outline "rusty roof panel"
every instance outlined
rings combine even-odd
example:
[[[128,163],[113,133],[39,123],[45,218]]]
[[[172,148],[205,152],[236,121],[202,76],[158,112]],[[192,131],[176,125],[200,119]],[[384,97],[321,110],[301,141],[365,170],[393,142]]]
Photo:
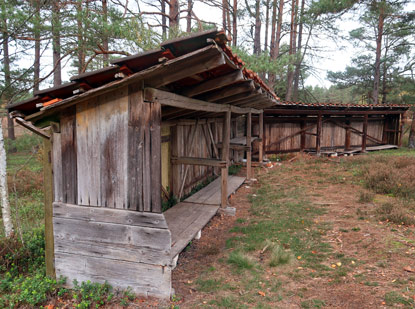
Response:
[[[221,32],[215,29],[197,33],[186,37],[178,38],[166,41],[161,44],[162,48],[168,49],[177,57],[188,53],[195,50],[200,49],[204,47],[208,44],[207,40],[210,39],[214,40]]]

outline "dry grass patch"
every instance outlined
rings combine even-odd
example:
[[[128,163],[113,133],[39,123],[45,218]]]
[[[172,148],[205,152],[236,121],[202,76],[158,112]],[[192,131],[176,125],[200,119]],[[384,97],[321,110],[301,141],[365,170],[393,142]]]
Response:
[[[363,171],[364,180],[367,187],[377,193],[384,194],[388,194],[399,197],[411,199],[415,199],[415,158],[405,157],[388,157],[387,160],[378,160],[378,158],[372,162],[366,165]]]

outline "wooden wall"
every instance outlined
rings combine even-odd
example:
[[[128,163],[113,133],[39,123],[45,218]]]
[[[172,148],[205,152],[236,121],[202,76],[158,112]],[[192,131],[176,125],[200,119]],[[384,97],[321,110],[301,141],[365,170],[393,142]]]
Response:
[[[265,119],[264,128],[264,138],[265,148],[267,153],[275,153],[282,152],[299,151],[301,147],[301,134],[295,134],[305,127],[312,126],[307,132],[311,134],[305,134],[305,149],[316,149],[316,119],[305,120],[302,127],[301,121],[296,120],[292,121],[288,119],[284,121],[269,117]],[[321,145],[322,149],[345,148],[346,133],[345,124],[347,118],[334,118],[342,125],[329,121],[323,119],[322,128]],[[381,141],[384,139],[385,143],[398,144],[397,134],[384,133],[385,125],[385,119],[378,117],[372,119],[369,117],[368,122],[367,135]],[[362,135],[351,130],[350,142],[352,147],[361,147],[362,143]],[[360,131],[363,131],[363,118],[356,119],[350,118],[350,126]],[[395,118],[391,117],[386,120],[390,128],[397,129],[397,122]],[[367,139],[367,146],[380,144],[372,139]],[[254,135],[258,130],[258,121],[254,125]],[[254,144],[254,152],[258,152],[257,144]],[[276,142],[291,135],[295,135],[279,142]]]
[[[55,246],[55,267],[57,277],[63,276],[67,278],[66,286],[73,287],[74,278],[79,282],[88,280],[101,283],[108,282],[112,287],[124,289],[130,288],[137,294],[147,296],[155,296],[168,299],[171,294],[171,269],[170,265],[171,235],[163,214],[94,207],[80,206],[62,203],[54,203],[53,223]]]
[[[161,112],[160,103],[143,103],[142,94],[137,85],[120,88],[115,91],[79,104],[62,114],[60,124],[60,133],[54,133],[53,151],[55,167],[55,201],[81,205],[157,212],[161,212],[161,156],[160,147],[161,141],[160,126]]]

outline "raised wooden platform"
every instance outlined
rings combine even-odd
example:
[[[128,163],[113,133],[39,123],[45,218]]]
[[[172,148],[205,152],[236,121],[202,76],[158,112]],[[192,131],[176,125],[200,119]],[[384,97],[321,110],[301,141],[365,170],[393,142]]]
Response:
[[[215,205],[220,205],[221,199],[221,179],[220,177],[201,190],[197,192],[184,201],[186,202],[200,204]],[[242,185],[245,180],[245,177],[232,176],[228,176],[228,197],[232,194]]]
[[[172,259],[179,254],[196,235],[206,225],[219,209],[221,192],[221,179],[220,177],[187,199],[164,212],[164,216],[171,234],[172,242],[171,252],[170,255]],[[245,177],[230,176],[228,179],[228,197],[232,194],[242,185],[245,180]]]

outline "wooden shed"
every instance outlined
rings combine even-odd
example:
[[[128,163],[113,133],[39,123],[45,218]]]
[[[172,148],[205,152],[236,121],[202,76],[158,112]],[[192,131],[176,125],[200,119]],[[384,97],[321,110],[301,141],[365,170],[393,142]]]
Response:
[[[330,154],[338,153],[347,154],[376,150],[396,148],[401,145],[402,129],[402,118],[409,106],[392,104],[380,105],[342,104],[326,103],[278,102],[278,105],[265,109],[262,129],[264,135],[263,152],[267,154],[273,154],[304,151],[319,155],[323,153]],[[254,132],[259,132],[259,123],[254,124]],[[255,146],[254,154],[260,150]]]
[[[223,32],[209,31],[163,43],[160,49],[115,60],[110,67],[72,77],[70,83],[37,92],[33,98],[9,105],[8,109],[16,120],[27,128],[45,137],[45,168],[47,273],[67,277],[67,283],[70,287],[74,279],[81,281],[107,282],[117,288],[130,288],[138,294],[168,298],[171,293],[171,272],[178,255],[220,208],[227,212],[227,197],[245,181],[245,177],[228,176],[229,162],[244,159],[247,163],[247,178],[251,178],[251,144],[255,139],[261,152],[262,131],[258,130],[257,137],[252,135],[251,119],[254,114],[262,121],[262,110],[275,104],[279,100],[254,72],[245,69],[242,61],[226,46],[227,40]],[[162,195],[183,198],[182,202],[163,212]],[[183,199],[198,183],[217,177],[213,182],[189,198]]]

